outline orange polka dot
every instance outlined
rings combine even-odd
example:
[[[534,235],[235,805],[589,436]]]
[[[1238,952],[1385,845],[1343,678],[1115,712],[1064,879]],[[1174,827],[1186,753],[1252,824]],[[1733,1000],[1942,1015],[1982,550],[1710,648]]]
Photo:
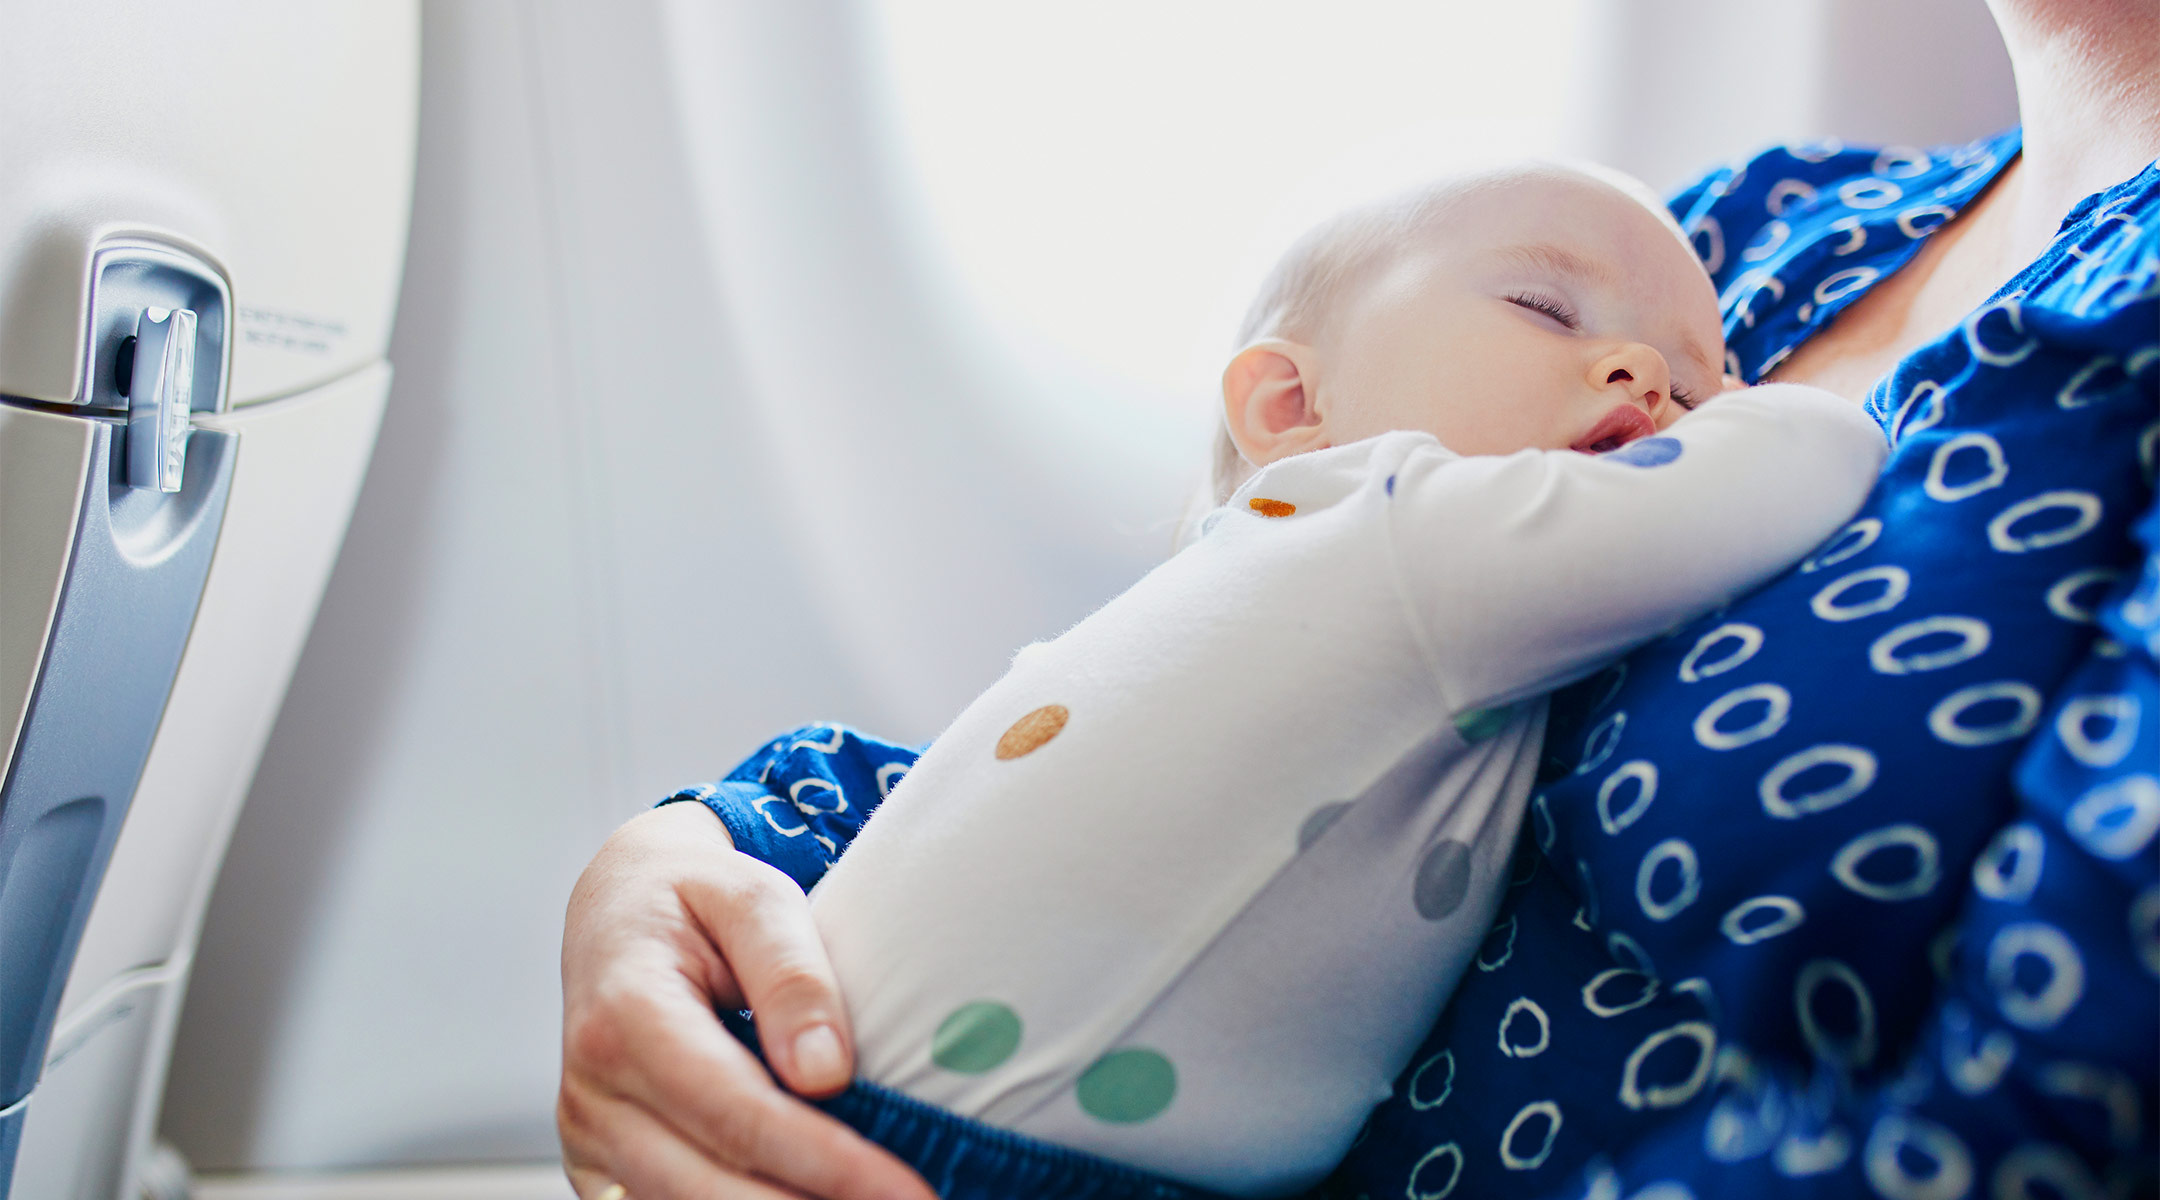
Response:
[[[1048,705],[1029,712],[1013,724],[998,741],[995,752],[996,759],[1007,760],[1017,758],[1032,752],[1057,736],[1069,719],[1069,710],[1061,705]]]
[[[1261,516],[1273,518],[1287,517],[1292,515],[1298,510],[1294,504],[1279,500],[1263,498],[1254,498],[1249,501],[1250,508]]]

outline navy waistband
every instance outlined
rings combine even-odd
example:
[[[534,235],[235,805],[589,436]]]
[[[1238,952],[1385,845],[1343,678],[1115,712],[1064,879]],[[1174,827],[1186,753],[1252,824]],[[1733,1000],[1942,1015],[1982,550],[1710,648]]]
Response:
[[[1143,1170],[983,1124],[860,1079],[836,1097],[816,1102],[817,1106],[886,1149],[921,1174],[943,1200],[1229,1200],[1219,1194],[1168,1180]],[[727,1028],[755,1051],[759,1049],[753,1024],[744,1014],[722,1013]]]

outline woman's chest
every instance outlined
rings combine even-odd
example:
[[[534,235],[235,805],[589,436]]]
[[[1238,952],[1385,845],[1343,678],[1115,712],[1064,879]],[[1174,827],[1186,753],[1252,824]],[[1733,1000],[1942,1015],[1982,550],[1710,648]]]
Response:
[[[2006,178],[1964,210],[1958,219],[1931,234],[1904,266],[1858,297],[1831,322],[1781,361],[1767,377],[1776,381],[1806,383],[1858,401],[1903,358],[1939,336],[1988,300],[2009,271],[2001,248],[2007,235],[2010,178]],[[2011,259],[2025,261],[2030,253]]]
[[[1836,1040],[1793,993],[1812,963],[1846,1023],[1844,1036],[1896,1037],[1915,1020],[1928,990],[1928,942],[1958,908],[1974,862],[2011,813],[2011,769],[2030,734],[2050,721],[2068,738],[2102,743],[2113,730],[2108,712],[2056,695],[2062,678],[2095,645],[2094,611],[2138,561],[2129,528],[2151,508],[2160,352],[2152,330],[2155,263],[2140,276],[2138,246],[2124,245],[2110,268],[2037,274],[1897,364],[1868,397],[1894,443],[1879,486],[1845,529],[1770,585],[1632,655],[1621,680],[1553,748],[1576,766],[1533,801],[1541,845],[1611,943],[1667,979],[1705,978],[1742,1040],[1822,1055]]]

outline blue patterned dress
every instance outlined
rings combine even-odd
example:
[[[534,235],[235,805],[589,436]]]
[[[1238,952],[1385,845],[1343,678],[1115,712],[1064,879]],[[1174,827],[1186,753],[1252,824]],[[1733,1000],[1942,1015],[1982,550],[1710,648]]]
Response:
[[[1535,798],[1515,881],[1476,966],[1325,1192],[1349,1199],[1578,1195],[1624,1200],[1741,1195],[1879,1195],[1890,1200],[2151,1194],[2160,1051],[2160,512],[2153,495],[2160,422],[2160,165],[2080,203],[2044,254],[1951,332],[1908,355],[1866,398],[1894,445],[1878,488],[1855,520],[1790,572],[1556,698],[1546,781]],[[1791,146],[1712,173],[1672,201],[1721,291],[1733,372],[1754,381],[1907,258],[2018,153],[2017,132],[1934,152]],[[912,751],[829,726],[776,739],[724,781],[678,794],[711,805],[742,847],[811,884],[912,759]]]

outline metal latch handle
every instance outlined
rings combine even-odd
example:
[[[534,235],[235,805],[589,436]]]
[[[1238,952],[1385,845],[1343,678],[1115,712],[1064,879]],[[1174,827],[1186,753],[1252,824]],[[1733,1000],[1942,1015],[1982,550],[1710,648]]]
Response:
[[[195,371],[197,314],[189,309],[146,308],[138,321],[129,396],[126,467],[129,486],[174,494],[182,489]]]

